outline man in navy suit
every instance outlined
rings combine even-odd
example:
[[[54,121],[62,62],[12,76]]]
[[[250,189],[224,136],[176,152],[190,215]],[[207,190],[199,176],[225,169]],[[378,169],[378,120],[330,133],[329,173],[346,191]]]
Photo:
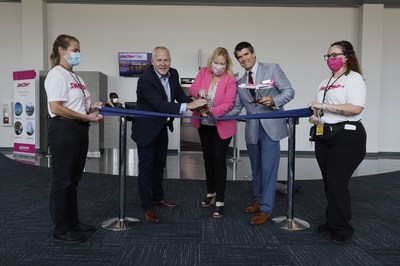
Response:
[[[172,118],[160,117],[144,118],[136,117],[132,124],[132,132],[131,137],[136,143],[138,148],[139,166],[139,195],[145,219],[151,223],[159,223],[160,219],[154,211],[153,205],[172,208],[176,206],[174,203],[164,198],[163,181],[164,169],[166,165],[166,161],[168,145],[168,136],[167,127],[173,132],[173,127]],[[183,91],[179,82],[179,76],[177,70],[170,67],[171,63],[170,52],[166,47],[160,46],[155,48],[152,53],[152,66],[139,78],[137,86],[137,98],[136,109],[146,111],[175,114],[179,114],[184,112],[188,109],[192,110],[208,103],[203,99],[199,99],[192,101]]]
[[[254,202],[248,207],[243,210],[247,213],[256,213],[250,220],[250,225],[259,225],[267,223],[271,218],[274,203],[276,187],[280,158],[280,140],[288,136],[287,119],[252,119],[246,121],[245,134],[246,145],[249,155],[252,172],[252,179],[254,198]],[[239,63],[245,69],[245,73],[238,81],[238,92],[236,102],[234,107],[227,115],[238,115],[244,106],[247,114],[252,114],[272,112],[279,110],[284,110],[283,106],[294,98],[295,92],[286,76],[278,64],[265,63],[257,62],[254,48],[249,42],[241,42],[235,47],[234,54]],[[257,85],[259,89],[248,89]]]

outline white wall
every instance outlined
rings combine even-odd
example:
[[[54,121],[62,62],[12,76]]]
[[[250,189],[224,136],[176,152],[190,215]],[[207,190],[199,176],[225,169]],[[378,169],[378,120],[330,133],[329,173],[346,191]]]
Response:
[[[21,53],[22,49],[21,9],[20,4],[16,3],[0,3],[0,38],[1,42],[0,57],[0,102],[9,102],[13,101],[13,71],[21,70],[22,64],[22,57]],[[4,127],[0,126],[0,147],[12,147],[14,135],[13,127]],[[0,113],[2,113],[1,109]]]
[[[385,151],[400,152],[400,142],[398,138],[398,132],[400,132],[399,114],[400,112],[400,87],[399,83],[400,65],[400,32],[399,28],[400,22],[400,9],[387,9],[384,14],[383,43],[382,78],[381,82],[380,109],[380,114],[379,118],[380,122],[379,131],[379,147],[380,151]],[[370,91],[375,88],[369,88]]]
[[[345,39],[357,46],[359,8],[250,7],[221,7],[165,6],[107,5],[47,4],[48,45],[50,50],[54,40],[59,34],[66,33],[76,36],[81,42],[82,62],[76,69],[82,71],[101,71],[109,76],[109,91],[116,91],[123,101],[136,101],[136,78],[121,78],[118,74],[117,53],[122,51],[129,52],[150,52],[156,45],[166,45],[172,53],[172,66],[178,69],[181,77],[194,77],[197,72],[197,50],[202,48],[204,64],[215,47],[222,46],[231,51],[238,42],[245,40],[253,43],[259,61],[280,63],[296,91],[296,98],[287,105],[287,109],[303,108],[312,100],[320,80],[330,75],[322,56],[332,42]],[[384,9],[384,29],[383,74],[381,103],[377,109],[369,112],[396,114],[396,104],[387,105],[386,101],[396,101],[391,95],[397,94],[395,73],[397,69],[395,47],[399,47],[400,41],[397,27],[400,17],[400,9]],[[16,45],[21,28],[20,22],[21,18],[19,4],[0,3],[0,33],[5,32],[17,41],[8,47],[11,51],[0,50],[0,56],[7,58],[9,62],[15,61],[20,62],[20,46]],[[380,118],[386,121],[381,124],[381,129],[368,122],[368,117],[364,117],[369,139],[379,140],[379,152],[400,152],[400,147],[395,137],[386,129],[394,127],[399,131],[400,125],[390,124],[385,115]],[[297,143],[296,147],[298,151],[312,151],[308,139],[309,125],[306,118],[302,118],[297,129]],[[1,94],[11,98],[11,72],[19,66],[16,62],[15,68],[1,64]],[[0,147],[12,146],[12,138],[0,138]],[[243,71],[233,57],[234,63],[234,70],[243,75]],[[282,149],[287,149],[285,140],[282,144]],[[244,148],[242,135],[240,147]],[[4,128],[0,128],[0,132],[3,137]],[[370,149],[368,145],[367,149],[376,152],[375,147]],[[172,142],[177,141],[172,136]]]

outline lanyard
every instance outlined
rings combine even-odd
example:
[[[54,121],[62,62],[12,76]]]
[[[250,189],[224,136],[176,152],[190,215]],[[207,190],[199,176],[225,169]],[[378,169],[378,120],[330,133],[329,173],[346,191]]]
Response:
[[[73,73],[67,69],[61,64],[60,64],[64,69],[68,71],[74,80],[79,86],[79,87],[82,92],[84,97],[84,101],[85,105],[86,113],[89,114],[89,110],[90,110],[87,105],[87,99],[85,91],[84,91],[85,89],[76,73],[74,73],[75,75],[71,74]]]
[[[328,82],[324,91],[322,102],[323,103],[325,103],[325,99],[327,91],[330,90],[331,86],[333,86],[335,82],[339,79],[341,79],[339,78],[345,74],[343,72],[341,75],[332,82],[333,83],[329,85],[329,84],[332,79],[334,75],[332,75],[328,81]]]
[[[341,75],[332,82],[333,83],[329,85],[329,84],[332,79],[334,75],[332,75],[328,81],[328,82],[324,91],[322,102],[323,105],[325,102],[326,94],[329,89],[330,91],[331,86],[333,86],[336,81],[341,78],[344,74],[343,72]],[[319,117],[322,117],[324,114],[323,110],[321,109],[319,113]]]

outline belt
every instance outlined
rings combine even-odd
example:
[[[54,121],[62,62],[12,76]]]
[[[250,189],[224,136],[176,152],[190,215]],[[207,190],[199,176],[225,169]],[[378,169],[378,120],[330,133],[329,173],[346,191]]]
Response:
[[[336,123],[325,123],[325,124],[333,126],[338,125],[351,124],[355,124],[355,125],[362,122],[360,121],[362,120],[357,120],[359,121],[344,121]]]
[[[49,119],[52,120],[61,120],[73,122],[75,123],[89,127],[90,126],[90,122],[83,121],[79,120],[71,119],[59,116],[52,117],[48,116]]]

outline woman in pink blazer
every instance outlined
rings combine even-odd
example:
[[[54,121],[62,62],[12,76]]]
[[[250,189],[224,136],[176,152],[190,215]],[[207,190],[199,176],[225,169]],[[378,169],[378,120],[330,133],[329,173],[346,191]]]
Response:
[[[189,91],[191,96],[195,97],[206,98],[208,102],[207,106],[193,112],[193,116],[207,117],[209,119],[192,119],[191,124],[198,129],[203,151],[203,155],[206,175],[207,195],[203,202],[201,202],[201,207],[207,207],[215,202],[215,209],[211,216],[217,218],[221,217],[223,212],[225,194],[227,171],[226,160],[227,150],[232,137],[236,132],[236,121],[232,120],[220,121],[213,119],[224,115],[232,109],[236,98],[236,80],[232,73],[232,60],[230,59],[228,51],[224,48],[218,46],[208,60],[207,67],[202,68],[195,79]]]

